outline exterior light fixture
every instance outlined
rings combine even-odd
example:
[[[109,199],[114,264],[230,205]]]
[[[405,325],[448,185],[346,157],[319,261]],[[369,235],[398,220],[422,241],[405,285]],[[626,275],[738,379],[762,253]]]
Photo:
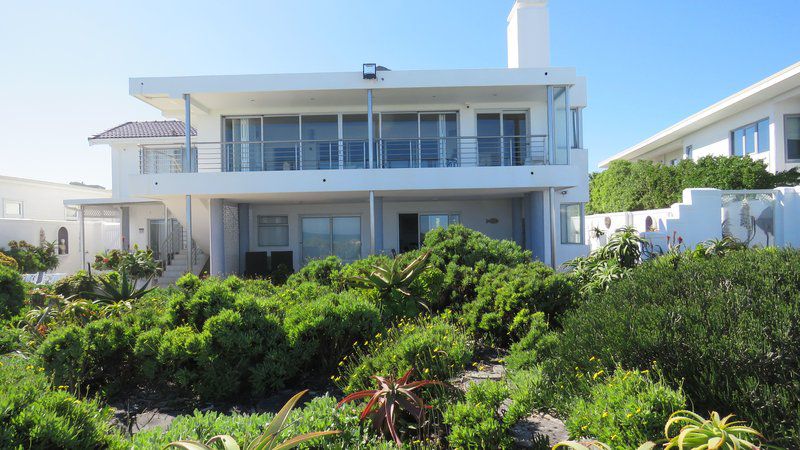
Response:
[[[377,64],[373,63],[364,63],[362,71],[363,75],[363,79],[377,79]]]

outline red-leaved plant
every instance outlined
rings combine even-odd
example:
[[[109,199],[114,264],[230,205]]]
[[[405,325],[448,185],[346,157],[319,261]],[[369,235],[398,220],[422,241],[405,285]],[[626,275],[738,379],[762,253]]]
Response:
[[[400,378],[373,376],[379,385],[378,389],[360,391],[348,395],[338,403],[338,408],[346,403],[365,398],[370,398],[360,415],[360,421],[371,417],[376,430],[380,432],[386,428],[393,439],[398,445],[402,445],[396,426],[397,415],[401,411],[405,411],[415,418],[421,429],[425,419],[425,411],[431,408],[413,391],[428,385],[446,385],[440,381],[430,380],[408,381],[413,371],[413,367]]]

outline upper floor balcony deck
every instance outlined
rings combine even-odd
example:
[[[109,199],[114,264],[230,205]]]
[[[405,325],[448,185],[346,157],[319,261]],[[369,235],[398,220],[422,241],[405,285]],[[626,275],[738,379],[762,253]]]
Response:
[[[554,164],[567,164],[567,155],[556,153],[551,159],[546,135],[514,135],[510,136],[470,136],[383,138],[373,141],[371,159],[369,140],[365,139],[240,141],[232,142],[194,142],[190,168],[186,168],[184,147],[167,144],[141,145],[139,153],[140,174],[196,172],[257,172],[272,171],[425,168],[528,166]]]

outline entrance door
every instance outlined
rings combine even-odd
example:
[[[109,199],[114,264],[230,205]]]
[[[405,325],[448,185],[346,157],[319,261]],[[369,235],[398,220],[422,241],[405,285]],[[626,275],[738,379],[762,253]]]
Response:
[[[165,223],[164,219],[152,219],[148,221],[149,223],[149,234],[148,243],[149,247],[153,252],[155,260],[167,261],[179,251],[182,244],[182,227],[176,219],[170,219]]]
[[[419,248],[419,227],[418,214],[399,214],[399,252],[401,253],[413,250]]]

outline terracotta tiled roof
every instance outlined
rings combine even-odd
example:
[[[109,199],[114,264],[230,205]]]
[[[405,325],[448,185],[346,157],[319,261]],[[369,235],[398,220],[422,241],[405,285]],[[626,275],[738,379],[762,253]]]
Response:
[[[118,139],[141,138],[176,137],[181,137],[185,136],[185,126],[183,121],[171,120],[165,121],[153,121],[127,122],[92,136],[89,138],[90,140],[101,139]],[[191,136],[197,136],[196,130],[192,128]]]

